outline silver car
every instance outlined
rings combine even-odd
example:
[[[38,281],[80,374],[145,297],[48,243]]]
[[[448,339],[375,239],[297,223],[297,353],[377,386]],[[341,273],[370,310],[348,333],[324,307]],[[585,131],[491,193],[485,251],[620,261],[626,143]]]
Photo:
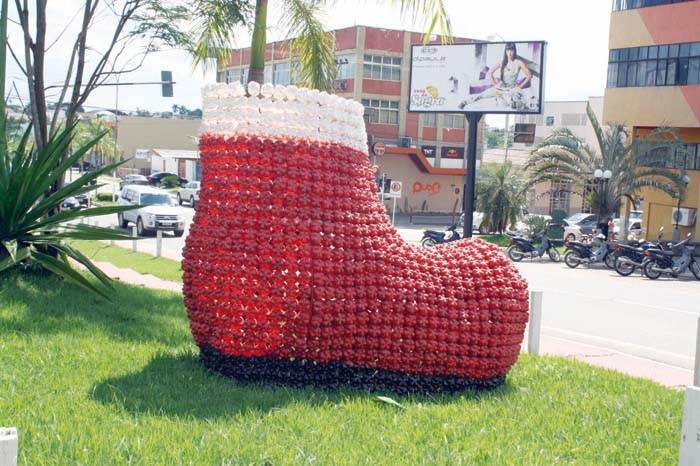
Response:
[[[182,188],[178,191],[177,196],[177,201],[180,206],[184,202],[188,202],[193,209],[199,201],[200,181],[193,181],[188,183]]]

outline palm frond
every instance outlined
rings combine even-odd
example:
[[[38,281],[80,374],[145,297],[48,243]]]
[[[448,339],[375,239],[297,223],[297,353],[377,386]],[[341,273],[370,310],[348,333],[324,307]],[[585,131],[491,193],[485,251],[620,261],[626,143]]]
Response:
[[[430,37],[437,28],[440,32],[442,43],[451,43],[453,39],[452,25],[445,4],[445,0],[391,0],[391,4],[398,5],[400,11],[403,16],[411,18],[414,23],[422,23],[422,28],[424,32],[423,42],[426,43],[430,42]]]
[[[294,55],[299,57],[300,63],[300,75],[301,85],[325,91],[331,91],[336,74],[336,68],[334,52],[335,42],[334,37],[325,31],[319,18],[321,11],[319,2],[300,0],[285,0],[285,16],[282,23],[289,37],[295,37],[292,41],[292,50]]]
[[[192,57],[194,66],[201,64],[205,70],[222,63],[228,63],[231,51],[235,45],[235,26],[246,24],[250,14],[250,5],[248,1],[240,0],[200,0],[192,2],[194,9],[193,15],[195,19],[193,32],[195,39],[192,48],[189,52]]]

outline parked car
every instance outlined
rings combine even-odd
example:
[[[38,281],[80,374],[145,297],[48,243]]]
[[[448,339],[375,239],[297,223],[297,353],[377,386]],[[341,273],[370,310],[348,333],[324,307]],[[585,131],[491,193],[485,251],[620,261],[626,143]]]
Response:
[[[118,223],[123,228],[127,228],[130,223],[136,224],[139,237],[157,230],[172,231],[176,237],[181,237],[184,232],[184,219],[167,191],[149,186],[129,185],[122,190],[117,205],[140,205],[141,207],[118,214]]]
[[[596,214],[578,213],[568,217],[563,220],[564,232],[563,236],[565,241],[582,241],[585,236],[589,238],[597,227]]]
[[[176,177],[180,186],[183,186],[188,183],[188,180],[179,176],[176,174],[168,172],[159,172],[148,176],[148,180],[151,185],[158,186],[162,183],[163,178],[171,176]]]
[[[188,202],[193,209],[199,201],[200,181],[193,181],[188,183],[182,188],[181,188],[177,194],[177,201],[180,206],[184,202]]]
[[[62,211],[71,210],[75,210],[80,209],[80,204],[77,198],[75,197],[68,197],[61,202],[60,209]]]
[[[488,233],[487,229],[481,226],[485,215],[481,212],[474,211],[473,214],[472,226],[472,230],[476,230],[483,234]],[[464,212],[460,216],[457,226],[463,229],[464,221]]]
[[[637,220],[630,218],[628,224],[628,239],[637,239],[641,238],[642,228],[641,224],[641,220]],[[615,239],[618,239],[618,237],[621,232],[621,219],[615,218],[614,220],[613,218]]]
[[[127,185],[149,185],[149,180],[145,176],[138,174],[130,174],[125,176],[123,180],[121,181],[119,186],[120,190]]]

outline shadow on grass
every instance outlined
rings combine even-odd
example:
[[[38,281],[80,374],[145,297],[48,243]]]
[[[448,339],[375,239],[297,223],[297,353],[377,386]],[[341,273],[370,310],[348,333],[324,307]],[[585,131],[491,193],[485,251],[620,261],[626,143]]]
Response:
[[[41,334],[62,333],[83,336],[96,332],[119,340],[146,341],[156,341],[172,345],[177,345],[191,342],[191,335],[188,328],[185,308],[180,294],[114,283],[114,293],[109,301],[51,275],[43,275],[14,271],[0,275],[0,333],[13,332],[24,334]]]
[[[388,396],[405,406],[412,403],[433,404],[449,404],[464,397],[475,400],[485,397],[501,397],[510,395],[514,390],[509,382],[492,391],[466,391],[459,394],[434,396],[423,395],[400,396],[389,393],[372,393],[350,389],[339,390],[305,389],[257,384],[244,384],[208,371],[194,353],[176,355],[164,354],[155,357],[142,370],[119,377],[105,380],[97,384],[90,395],[97,402],[114,405],[135,415],[147,414],[176,417],[193,417],[205,419],[212,419],[252,413],[262,414],[291,405],[317,406],[337,404],[346,401],[361,398],[374,400],[390,410],[397,410],[395,406],[378,401],[377,396]]]

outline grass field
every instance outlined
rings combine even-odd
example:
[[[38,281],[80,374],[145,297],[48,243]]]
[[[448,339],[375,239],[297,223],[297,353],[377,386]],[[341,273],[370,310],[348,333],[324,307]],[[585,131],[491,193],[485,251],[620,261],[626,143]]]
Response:
[[[18,426],[20,436],[20,465],[192,464],[197,465],[246,464],[462,464],[533,465],[570,464],[602,465],[621,464],[676,464],[683,393],[570,360],[522,355],[504,386],[495,391],[438,397],[394,397],[401,407],[380,401],[376,395],[355,391],[330,392],[240,385],[207,372],[200,364],[190,334],[181,295],[116,284],[116,298],[108,303],[54,278],[8,273],[0,276],[0,352],[3,361],[0,376],[0,425]]]
[[[182,281],[182,272],[180,262],[162,257],[158,258],[152,255],[144,253],[134,252],[128,249],[117,246],[111,246],[106,243],[95,241],[73,241],[72,244],[92,260],[112,263],[114,265],[121,268],[130,268],[140,273],[153,275],[164,280],[179,282]]]

